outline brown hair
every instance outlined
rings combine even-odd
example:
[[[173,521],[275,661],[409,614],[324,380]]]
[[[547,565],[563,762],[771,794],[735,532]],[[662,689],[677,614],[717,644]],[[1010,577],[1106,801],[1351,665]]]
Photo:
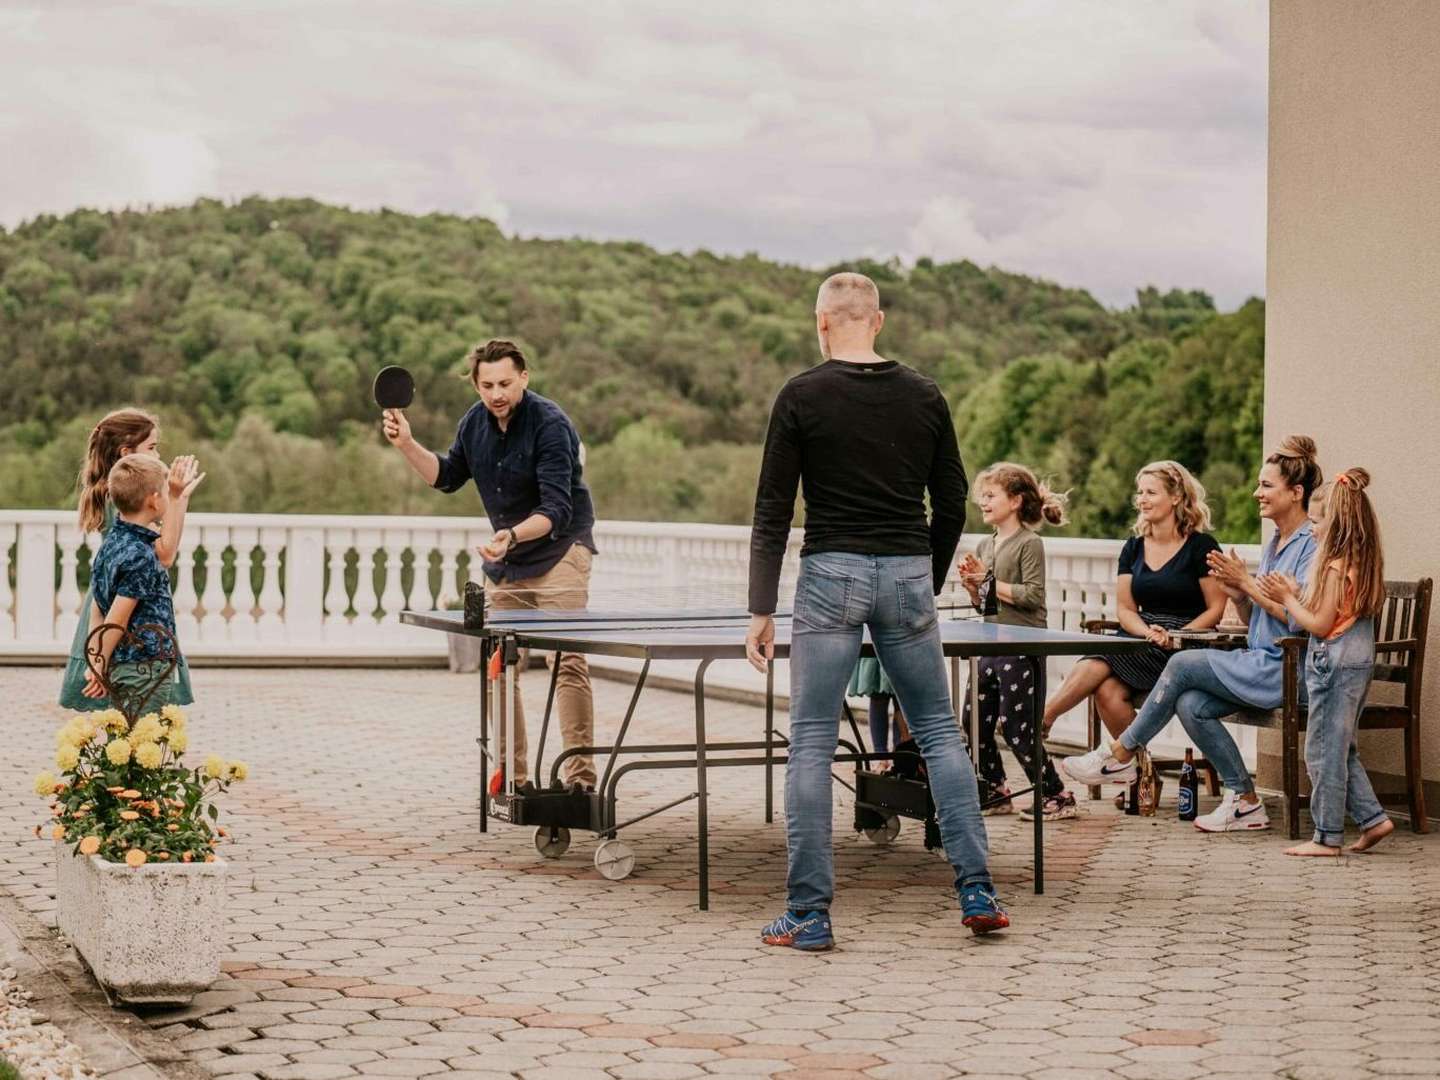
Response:
[[[1181,499],[1175,507],[1177,531],[1181,537],[1187,537],[1193,533],[1209,531],[1211,524],[1211,514],[1207,504],[1205,488],[1186,467],[1171,459],[1149,463],[1138,471],[1135,478],[1137,488],[1144,476],[1154,476],[1161,484],[1167,495]],[[1137,516],[1134,532],[1137,537],[1149,536],[1151,525],[1141,516]],[[1139,499],[1137,494],[1135,501],[1137,512]]]
[[[1009,496],[1023,499],[1017,515],[1024,526],[1033,527],[1046,523],[1057,527],[1067,522],[1066,508],[1069,493],[1056,493],[1038,479],[1032,470],[1022,465],[1008,462],[1000,462],[991,465],[978,474],[975,481],[976,488],[988,483],[998,486]]]
[[[1370,474],[1364,468],[1352,468],[1340,473],[1327,489],[1322,527],[1323,533],[1311,572],[1304,602],[1312,610],[1316,607],[1323,592],[1324,582],[1332,563],[1341,563],[1342,595],[1351,574],[1355,576],[1355,612],[1358,617],[1371,617],[1379,613],[1385,601],[1383,553],[1379,522],[1365,490],[1370,484]]]
[[[82,532],[94,532],[103,524],[105,503],[108,496],[108,477],[115,463],[122,459],[124,450],[134,450],[145,441],[158,425],[158,419],[150,413],[134,408],[114,410],[103,418],[90,433],[85,459],[78,475],[79,499],[79,525]]]
[[[132,514],[140,511],[149,497],[163,489],[168,479],[168,469],[160,460],[146,455],[132,454],[120,458],[110,470],[107,481],[110,497],[121,514]]]
[[[1311,494],[1323,483],[1323,475],[1317,460],[1318,451],[1314,440],[1307,436],[1293,435],[1286,437],[1277,449],[1265,459],[1265,464],[1274,464],[1280,472],[1286,486],[1303,488],[1302,508],[1308,509]]]
[[[473,384],[477,378],[480,364],[499,361],[508,358],[512,360],[517,371],[526,371],[526,360],[518,345],[510,341],[501,339],[494,339],[485,343],[474,346],[466,356],[465,361],[467,366],[469,379]]]

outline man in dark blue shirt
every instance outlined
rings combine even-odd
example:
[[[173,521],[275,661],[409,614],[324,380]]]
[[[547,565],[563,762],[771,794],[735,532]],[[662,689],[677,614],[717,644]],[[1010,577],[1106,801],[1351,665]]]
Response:
[[[494,530],[491,540],[479,550],[490,585],[487,589],[492,609],[580,610],[587,606],[595,518],[592,498],[584,481],[579,437],[572,422],[557,404],[529,390],[526,359],[513,342],[495,339],[471,350],[467,357],[470,379],[481,399],[461,419],[452,447],[441,457],[416,442],[402,410],[385,410],[383,424],[385,435],[402,453],[416,473],[436,489],[452,494],[473,479]],[[566,748],[593,744],[593,704],[587,663],[582,655],[561,655],[555,695],[562,740]],[[528,779],[527,744],[523,708],[517,687],[514,709],[514,784]],[[592,757],[568,757],[564,771],[565,782],[592,786],[597,778]],[[506,732],[501,731],[499,761],[505,761]]]

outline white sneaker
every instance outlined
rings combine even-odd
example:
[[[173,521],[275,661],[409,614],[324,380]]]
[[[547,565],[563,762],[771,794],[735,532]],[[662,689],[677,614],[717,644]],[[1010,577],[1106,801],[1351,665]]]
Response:
[[[1105,745],[1082,755],[1063,758],[1058,765],[1059,771],[1073,781],[1087,786],[1109,783],[1131,784],[1138,776],[1138,767],[1134,758],[1125,763],[1119,762]]]
[[[1194,824],[1197,829],[1210,833],[1267,829],[1271,826],[1262,800],[1252,803],[1242,802],[1236,793],[1227,790],[1220,804],[1214,810],[1195,819]]]

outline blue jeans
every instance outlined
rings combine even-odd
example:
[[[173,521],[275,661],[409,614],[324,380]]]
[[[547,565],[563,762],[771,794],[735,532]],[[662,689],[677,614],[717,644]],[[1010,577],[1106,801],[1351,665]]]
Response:
[[[926,764],[944,849],[953,866],[958,887],[989,882],[987,839],[979,806],[977,784],[950,699],[934,601],[930,556],[873,556],[843,553],[821,553],[803,558],[796,592],[791,650],[791,707],[786,789],[789,908],[802,912],[829,909],[834,890],[832,835],[832,768],[844,696],[866,626]]]
[[[1254,792],[1254,783],[1233,738],[1219,719],[1253,705],[1235,698],[1215,674],[1209,662],[1209,651],[1197,649],[1178,652],[1171,656],[1157,682],[1132,722],[1117,740],[1132,751],[1145,746],[1159,734],[1173,716],[1179,717],[1186,732],[1208,762],[1213,765],[1227,788],[1243,795]]]
[[[1305,676],[1309,703],[1305,756],[1312,787],[1310,806],[1316,844],[1341,847],[1346,811],[1363,831],[1380,823],[1387,816],[1359,759],[1356,743],[1357,721],[1372,678],[1375,656],[1373,619],[1359,619],[1349,630],[1334,640],[1311,639],[1307,651]]]

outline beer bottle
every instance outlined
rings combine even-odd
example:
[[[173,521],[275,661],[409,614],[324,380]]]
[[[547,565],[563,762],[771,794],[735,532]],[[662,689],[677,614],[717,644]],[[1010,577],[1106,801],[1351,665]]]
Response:
[[[1137,778],[1130,784],[1124,810],[1125,815],[1135,816],[1139,814],[1139,791],[1140,781],[1138,775]]]
[[[1178,798],[1178,816],[1180,821],[1194,821],[1198,813],[1198,774],[1193,761],[1193,750],[1187,746],[1180,776]]]
[[[1141,759],[1137,791],[1138,814],[1142,816],[1154,816],[1158,805],[1159,793],[1159,781],[1148,755]]]

